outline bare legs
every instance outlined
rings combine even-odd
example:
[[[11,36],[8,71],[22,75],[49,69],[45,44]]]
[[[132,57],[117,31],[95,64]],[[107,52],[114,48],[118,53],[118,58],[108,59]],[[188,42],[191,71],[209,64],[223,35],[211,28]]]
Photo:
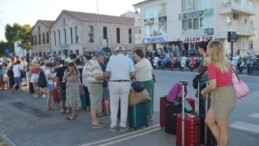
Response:
[[[216,121],[213,109],[210,108],[206,117],[205,122],[211,130],[216,139],[219,146],[227,146],[229,141],[228,126],[228,120],[218,120]]]

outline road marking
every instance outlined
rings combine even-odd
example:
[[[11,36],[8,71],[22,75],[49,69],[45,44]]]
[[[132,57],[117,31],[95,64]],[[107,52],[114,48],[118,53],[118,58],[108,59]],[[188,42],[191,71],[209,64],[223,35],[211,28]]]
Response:
[[[16,144],[15,144],[8,138],[6,134],[5,133],[2,137],[6,142],[7,140],[7,144],[8,143],[12,146],[16,146]]]
[[[154,129],[156,129],[156,131],[160,129],[161,129],[160,126],[160,124],[156,124],[158,125],[155,125],[142,129],[131,132],[121,135],[116,136],[111,138],[109,138],[102,140],[96,141],[94,142],[81,145],[82,146],[87,146],[96,145],[104,143],[111,141],[113,141],[117,139],[121,140],[122,139],[124,138],[122,137],[130,137],[138,134],[138,133],[142,134],[140,133],[147,133],[149,132],[149,133],[153,132]],[[150,132],[148,131],[152,131]]]
[[[248,117],[255,118],[259,119],[259,113],[253,113],[249,115],[248,116]]]
[[[254,133],[259,134],[259,126],[254,124],[247,123],[245,122],[238,121],[230,125],[230,127],[245,131]]]
[[[145,135],[150,133],[154,133],[153,132],[161,130],[160,126],[159,128],[158,126],[157,128],[144,132],[134,135],[133,135],[123,138],[108,142],[109,143],[102,144],[99,146],[107,146],[117,143],[131,139],[137,137]]]

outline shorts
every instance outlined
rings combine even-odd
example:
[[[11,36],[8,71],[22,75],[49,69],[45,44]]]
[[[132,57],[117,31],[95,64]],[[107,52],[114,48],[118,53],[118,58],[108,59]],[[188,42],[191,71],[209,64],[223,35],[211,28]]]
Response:
[[[108,87],[103,87],[103,96],[104,100],[109,100],[109,91]]]
[[[21,82],[21,77],[14,77],[14,80],[15,84],[21,84],[22,80]]]
[[[37,83],[38,82],[39,74],[32,74],[31,77],[30,82],[35,83],[36,82]]]
[[[66,101],[66,90],[63,90],[59,85],[58,91],[59,89],[59,97],[61,101]]]
[[[234,97],[235,95],[233,86],[227,86],[225,87],[220,87],[215,89],[211,94],[211,100],[210,107],[213,109],[216,120],[228,120],[230,116],[230,115],[234,108],[236,103],[236,98]]]
[[[48,85],[44,88],[47,90],[53,90],[54,88],[53,84],[46,84]]]

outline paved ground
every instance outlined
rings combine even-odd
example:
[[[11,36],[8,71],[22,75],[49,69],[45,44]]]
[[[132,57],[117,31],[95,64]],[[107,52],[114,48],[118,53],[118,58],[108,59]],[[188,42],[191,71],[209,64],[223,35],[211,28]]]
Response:
[[[52,103],[56,110],[51,112],[46,111],[46,99],[40,97],[36,98],[26,92],[12,94],[10,91],[0,91],[0,109],[1,113],[0,120],[0,134],[5,140],[9,140],[10,145],[25,146],[67,146],[90,145],[107,145],[118,146],[122,145],[129,146],[133,145],[138,146],[148,145],[153,146],[161,145],[166,146],[170,146],[175,145],[175,135],[166,134],[159,126],[159,97],[166,95],[172,84],[180,80],[185,80],[190,81],[193,77],[195,73],[188,72],[168,71],[155,71],[157,82],[155,85],[155,95],[154,108],[155,112],[154,117],[154,121],[150,123],[148,128],[141,128],[136,131],[131,129],[124,132],[110,132],[108,129],[109,117],[102,117],[101,120],[105,122],[107,126],[103,129],[92,129],[90,119],[90,114],[82,110],[79,113],[79,117],[73,121],[68,121],[64,119],[69,115],[58,113],[58,104]],[[258,89],[259,77],[255,76],[240,75],[240,78],[247,82],[252,92],[245,98],[238,101],[236,108],[231,117],[230,122],[230,146],[258,146],[259,128],[259,114],[258,107],[259,99],[258,97],[259,93]],[[195,92],[189,84],[188,89],[188,97],[194,97]],[[1,141],[0,139],[0,146],[2,146]]]

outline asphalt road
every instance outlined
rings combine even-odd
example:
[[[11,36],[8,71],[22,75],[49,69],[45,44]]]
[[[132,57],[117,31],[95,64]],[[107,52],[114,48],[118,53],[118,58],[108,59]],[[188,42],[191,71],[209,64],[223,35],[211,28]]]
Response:
[[[189,81],[188,90],[188,97],[194,98],[195,92],[191,85],[191,81],[195,73],[193,72],[167,71],[160,71],[156,70],[155,73],[157,82],[155,85],[155,93],[154,108],[155,112],[153,122],[149,123],[149,127],[145,128],[141,128],[135,131],[133,129],[123,132],[112,132],[108,130],[109,121],[110,121],[108,116],[100,118],[107,126],[102,129],[92,129],[90,118],[90,114],[83,111],[79,111],[79,117],[74,121],[68,121],[64,119],[69,115],[58,113],[58,104],[53,104],[55,111],[49,112],[46,111],[46,99],[40,98],[41,97],[36,98],[26,92],[13,94],[9,91],[0,91],[0,135],[12,145],[23,146],[67,146],[90,145],[106,145],[119,146],[123,145],[128,146],[141,146],[145,145],[154,146],[170,146],[175,145],[176,137],[175,135],[166,134],[159,126],[159,97],[166,95],[173,84],[181,80]],[[243,99],[238,101],[230,120],[230,146],[258,146],[259,144],[258,138],[259,138],[259,97],[259,76],[254,76],[240,75],[240,78],[246,82],[249,86],[251,91],[249,95]]]

